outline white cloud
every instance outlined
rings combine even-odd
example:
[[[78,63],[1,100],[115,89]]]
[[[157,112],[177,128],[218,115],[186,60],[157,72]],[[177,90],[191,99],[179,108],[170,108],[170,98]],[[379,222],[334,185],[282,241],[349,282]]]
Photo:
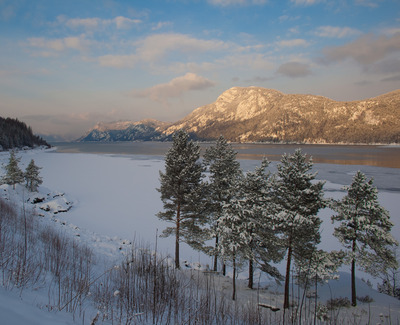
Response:
[[[173,23],[168,21],[164,21],[166,22],[158,22],[154,27],[153,25],[152,30],[157,30],[161,29],[165,27],[168,27],[173,25]]]
[[[122,16],[118,16],[112,19],[102,19],[97,17],[85,18],[68,18],[62,15],[57,17],[58,24],[64,25],[71,29],[77,29],[82,28],[86,30],[91,31],[101,30],[105,28],[105,27],[114,26],[118,29],[128,29],[136,25],[141,23],[142,21],[138,19],[133,19]]]
[[[103,24],[103,20],[99,18],[83,18],[85,19],[77,18],[73,18],[65,21],[65,25],[70,28],[74,28],[74,29],[82,27],[86,29],[97,29],[99,26]]]
[[[299,46],[306,47],[310,44],[305,40],[303,39],[292,39],[290,40],[286,40],[278,41],[277,44],[280,47],[295,47]]]
[[[93,42],[88,40],[83,36],[78,37],[68,37],[56,39],[48,39],[43,37],[29,38],[27,44],[32,48],[38,48],[44,50],[42,53],[44,57],[54,55],[60,52],[64,52],[71,49],[79,51],[87,51],[89,47]]]
[[[321,1],[319,0],[291,0],[291,2],[297,5],[306,5],[306,6],[315,4]]]
[[[165,56],[168,52],[172,52],[174,51],[182,53],[195,53],[211,51],[216,51],[229,48],[225,42],[217,40],[207,40],[194,38],[184,34],[172,33],[167,33],[165,34],[158,34],[152,35],[141,41],[137,42],[138,47],[137,52],[144,61],[151,61],[159,59]]]
[[[348,27],[325,26],[321,26],[316,29],[315,33],[316,35],[321,37],[338,38],[343,38],[358,35],[361,33],[359,30]]]
[[[155,63],[167,57],[171,53],[190,55],[189,54],[195,55],[206,52],[214,52],[229,49],[230,45],[222,41],[216,40],[207,40],[194,38],[184,34],[172,33],[163,33],[161,34],[154,34],[134,43],[136,47],[132,54],[124,55],[107,55],[99,57],[98,60],[101,65],[121,68],[124,67],[132,67],[140,62]]]
[[[296,62],[289,62],[283,64],[277,69],[277,73],[291,78],[295,78],[304,77],[311,74],[311,71],[309,65],[304,63]]]
[[[216,84],[215,83],[203,77],[193,73],[187,73],[186,75],[178,77],[173,79],[167,83],[161,84],[142,90],[135,90],[130,93],[136,97],[146,97],[150,98],[155,101],[166,103],[168,98],[176,97],[180,97],[185,93],[189,91],[196,90],[201,90],[212,87]]]
[[[140,24],[141,22],[141,20],[137,19],[132,19],[121,16],[119,16],[115,18],[114,17],[113,21],[118,29],[128,29],[132,27],[134,25]]]
[[[225,6],[236,5],[253,5],[251,4],[257,5],[261,5],[267,3],[267,0],[208,0],[209,3],[213,5],[227,7]]]
[[[382,0],[356,0],[355,3],[359,5],[369,7],[374,8],[378,7],[380,2],[382,2]]]

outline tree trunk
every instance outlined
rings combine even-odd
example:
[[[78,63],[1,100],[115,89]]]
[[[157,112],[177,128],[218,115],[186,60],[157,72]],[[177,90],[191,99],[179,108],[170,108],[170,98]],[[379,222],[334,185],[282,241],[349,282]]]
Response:
[[[232,300],[235,300],[236,298],[236,260],[234,256],[233,259],[233,281],[232,279],[233,287]]]
[[[253,261],[251,258],[249,261],[249,273],[248,288],[253,289],[254,280],[253,277],[254,274]]]
[[[217,265],[218,259],[218,255],[216,252],[214,256],[214,260],[213,271],[216,272],[217,272]],[[215,250],[217,253],[218,241],[219,241],[218,234],[215,238]]]
[[[290,282],[290,271],[291,267],[292,249],[292,240],[293,239],[289,238],[288,252],[286,270],[285,282],[284,299],[284,304],[283,308],[285,309],[289,308],[289,302]]]
[[[353,240],[352,250],[353,254],[351,265],[351,296],[352,306],[356,306],[357,304],[356,292],[355,273],[355,259],[354,255],[356,248],[356,242],[357,241]]]
[[[178,269],[180,268],[179,246],[180,236],[180,203],[179,203],[177,208],[176,227],[176,231],[175,250],[175,268]]]

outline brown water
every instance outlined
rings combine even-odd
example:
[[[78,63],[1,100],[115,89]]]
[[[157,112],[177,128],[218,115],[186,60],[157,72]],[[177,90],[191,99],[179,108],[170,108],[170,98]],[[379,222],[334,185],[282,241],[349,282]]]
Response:
[[[279,161],[284,153],[292,153],[298,148],[308,155],[312,156],[314,163],[336,164],[349,165],[364,165],[380,167],[400,168],[400,146],[359,145],[300,145],[278,144],[233,144],[234,149],[238,152],[238,159],[243,159],[260,160],[265,157],[272,161]],[[114,154],[128,154],[158,156],[164,156],[171,144],[170,142],[116,142],[108,143],[85,142],[81,143],[55,143],[58,152],[81,153]],[[203,149],[211,145],[210,143],[199,143]]]

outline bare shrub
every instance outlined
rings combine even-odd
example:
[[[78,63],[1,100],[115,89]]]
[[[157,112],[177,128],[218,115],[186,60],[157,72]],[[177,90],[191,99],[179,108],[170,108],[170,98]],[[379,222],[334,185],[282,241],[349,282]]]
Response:
[[[327,306],[329,310],[331,310],[345,307],[346,308],[350,307],[351,305],[349,298],[345,297],[337,297],[339,298],[334,298],[327,301]]]

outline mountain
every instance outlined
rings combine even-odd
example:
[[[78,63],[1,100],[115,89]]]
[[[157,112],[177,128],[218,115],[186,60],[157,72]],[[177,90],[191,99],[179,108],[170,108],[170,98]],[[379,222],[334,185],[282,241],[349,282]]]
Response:
[[[189,132],[192,137],[199,140],[213,140],[222,135],[229,141],[238,142],[284,142],[307,143],[400,143],[400,89],[377,97],[356,101],[337,101],[321,96],[298,94],[285,94],[276,90],[257,87],[234,87],[222,93],[215,102],[198,108],[181,120],[171,124],[150,120],[135,122],[120,122],[109,124],[99,124],[79,141],[99,141],[170,140],[173,133],[180,129],[184,129]]]
[[[163,139],[163,134],[160,130],[168,126],[168,123],[151,119],[147,119],[137,122],[127,121],[123,121],[108,123],[99,123],[84,136],[77,140],[80,141],[95,141],[102,142],[125,141],[155,141]]]
[[[296,94],[287,94],[274,90],[256,87],[250,87],[244,88],[234,87],[222,93],[214,103],[200,107],[184,118],[165,129],[164,133],[168,135],[182,128],[204,140],[215,139],[222,134],[228,140],[238,142],[269,141],[276,142],[334,143],[400,143],[400,90],[395,91],[381,96],[364,100],[347,102],[336,101],[320,96]]]
[[[39,146],[44,146],[51,147],[48,143],[39,136],[33,134],[32,129],[22,122],[17,119],[9,118],[4,118],[0,117],[0,151],[5,150],[16,148],[30,147],[31,148]]]

